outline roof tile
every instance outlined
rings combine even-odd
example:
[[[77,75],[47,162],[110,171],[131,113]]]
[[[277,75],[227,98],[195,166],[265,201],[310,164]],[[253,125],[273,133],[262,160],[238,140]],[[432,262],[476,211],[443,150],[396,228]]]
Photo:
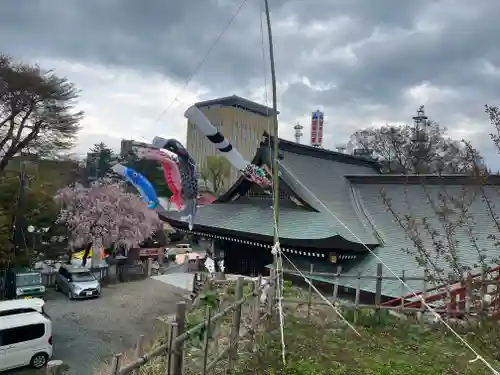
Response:
[[[309,195],[308,203],[323,214],[323,219],[326,224],[336,228],[338,234],[350,241],[359,243],[378,244],[378,241],[370,224],[363,216],[362,212],[358,210],[353,198],[349,181],[342,176],[346,174],[373,174],[374,170],[371,166],[348,164],[325,159],[295,154],[287,151],[282,151],[283,157],[280,163],[299,184],[295,188],[301,192],[303,197]],[[348,230],[334,217],[332,213],[350,229]]]
[[[202,226],[273,236],[273,211],[270,205],[264,205],[256,200],[256,204],[246,204],[218,203],[204,206],[199,208],[194,225],[204,225]],[[334,230],[332,226],[326,225],[321,214],[316,212],[307,211],[297,208],[281,207],[279,211],[279,223],[280,237],[292,239],[320,239],[332,237],[337,234]],[[180,213],[169,212],[167,216],[174,219],[181,217]]]
[[[360,272],[365,275],[376,275],[376,264],[381,261],[389,266],[400,278],[404,270],[406,276],[423,276],[424,270],[415,260],[416,248],[413,242],[406,233],[395,221],[393,214],[387,211],[387,207],[382,198],[382,188],[391,202],[392,208],[401,216],[410,214],[419,224],[425,217],[438,233],[444,244],[449,244],[443,236],[444,230],[426,194],[426,190],[436,206],[441,207],[438,194],[444,191],[443,187],[435,186],[410,185],[394,184],[356,184],[355,189],[365,211],[385,243],[374,251],[380,260],[371,254],[367,255],[365,259],[351,268],[348,272],[355,273]],[[472,244],[470,234],[471,230],[479,247],[489,261],[500,256],[500,249],[495,238],[491,238],[491,234],[499,234],[478,189],[472,186],[446,186],[447,196],[462,197],[465,190],[469,194],[476,194],[469,208],[467,224],[459,226],[452,237],[452,246],[456,246],[459,263],[474,268],[478,261],[479,255]],[[451,271],[449,263],[444,259],[444,255],[438,256],[430,238],[425,229],[420,225],[420,236],[437,266],[444,269],[444,275]],[[402,294],[400,281],[387,281],[382,282],[382,294],[399,298]],[[494,206],[495,215],[500,214],[500,198],[495,187],[484,187],[487,196]],[[361,290],[375,292],[375,280],[362,280]],[[418,292],[422,290],[423,282],[407,282],[413,290]],[[457,222],[460,214],[458,209],[453,209],[449,222]],[[349,287],[356,287],[357,281],[346,281],[342,284]],[[388,269],[384,266],[384,275],[393,276]],[[411,294],[411,290],[405,290],[403,294]],[[450,248],[446,245],[445,250]]]

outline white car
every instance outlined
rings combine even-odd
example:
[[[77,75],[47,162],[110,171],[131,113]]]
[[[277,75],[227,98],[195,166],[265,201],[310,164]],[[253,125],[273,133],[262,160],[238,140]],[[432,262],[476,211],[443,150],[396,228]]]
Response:
[[[0,371],[3,371],[19,367],[23,367],[29,365],[38,369],[44,367],[52,356],[53,352],[52,341],[52,321],[38,312],[30,312],[5,316],[0,319]]]
[[[30,299],[20,299],[12,300],[0,301],[0,318],[2,317],[31,312],[38,312],[42,314],[45,314],[44,306],[46,302],[42,299],[38,298],[34,298]]]

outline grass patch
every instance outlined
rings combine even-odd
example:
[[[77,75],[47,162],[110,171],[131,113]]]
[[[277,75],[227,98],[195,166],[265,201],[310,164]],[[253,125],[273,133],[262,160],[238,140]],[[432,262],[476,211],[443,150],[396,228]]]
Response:
[[[265,375],[453,375],[480,375],[489,374],[489,370],[480,362],[468,363],[474,356],[458,342],[456,338],[448,333],[392,321],[388,324],[386,317],[370,325],[370,318],[362,319],[357,328],[361,334],[361,338],[347,327],[339,327],[338,323],[315,323],[289,313],[285,320],[285,337],[287,360],[286,367],[281,361],[281,342],[278,330],[259,338],[259,351],[244,364],[240,364],[235,374],[242,375],[260,374]]]
[[[262,325],[257,336],[257,352],[252,352],[247,338],[240,340],[239,354],[231,375],[445,375],[487,375],[491,372],[480,362],[470,363],[474,355],[460,343],[457,338],[443,327],[420,326],[409,320],[404,322],[394,317],[386,309],[376,313],[371,309],[350,310],[346,307],[339,306],[344,316],[361,334],[361,338],[343,323],[329,306],[316,305],[308,312],[307,304],[292,304],[285,304],[285,321],[286,365],[281,362],[281,340],[276,316],[273,324],[276,329],[268,330],[266,325]],[[488,356],[494,366],[500,366],[500,325],[496,322],[484,322],[481,326],[455,327],[477,351]],[[186,329],[192,328],[204,320],[206,304],[212,304],[214,296],[224,299],[222,305],[226,306],[234,302],[234,287],[229,285],[205,294],[199,307],[190,311],[186,320]],[[202,346],[203,330],[185,342],[184,359],[184,375],[199,375],[203,354]],[[231,328],[231,313],[217,324],[217,329],[211,333],[209,362],[228,345]],[[164,375],[164,358],[157,357],[140,369],[139,375]],[[304,297],[301,291],[288,286],[284,291],[287,296],[303,301]],[[249,327],[251,308],[243,305],[242,327]],[[214,374],[224,373],[227,363],[224,358],[216,367]],[[131,350],[124,362],[129,363],[134,357]],[[165,342],[167,332],[161,332],[158,339]],[[96,374],[109,373],[108,364],[105,371]],[[151,346],[155,347],[160,344],[157,340]]]

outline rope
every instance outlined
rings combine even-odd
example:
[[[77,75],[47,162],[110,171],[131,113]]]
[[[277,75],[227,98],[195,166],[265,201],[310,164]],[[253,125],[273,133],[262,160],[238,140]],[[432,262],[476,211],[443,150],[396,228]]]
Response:
[[[460,342],[476,356],[471,362],[481,361],[494,375],[500,375],[500,372],[498,371],[482,356],[459,334],[429,305],[421,295],[419,295],[403,280],[373,251],[368,246],[331,210],[318,198],[312,193],[310,189],[306,186],[291,172],[282,164],[280,165],[312,196],[313,196],[318,203],[344,228],[384,266],[392,273],[394,277],[404,285],[411,293],[420,300],[423,305],[454,335],[458,338]],[[315,289],[311,282],[310,284],[314,290]],[[299,273],[298,269],[294,266]]]
[[[361,335],[355,328],[340,312],[338,308],[319,291],[313,284],[300,270],[284,253],[283,255],[288,262],[289,262],[299,275],[303,277],[303,278],[306,282],[319,296],[325,303],[333,309],[334,309],[337,315],[359,336],[361,336]]]
[[[209,56],[215,47],[229,28],[247,1],[248,0],[243,0],[242,2],[228,22],[222,31],[214,41],[207,51],[203,58],[200,61],[193,72],[188,78],[184,84],[172,101],[159,115],[154,122],[156,124],[178,99],[179,97],[185,90],[191,81],[198,72]]]
[[[277,281],[277,291],[278,309],[280,325],[280,334],[282,350],[282,361],[284,366],[286,366],[286,348],[284,334],[284,324],[283,301],[283,291],[284,285],[283,274],[282,257],[282,253],[279,241],[274,244],[271,253],[277,257],[277,261],[276,272],[278,276],[276,279]]]

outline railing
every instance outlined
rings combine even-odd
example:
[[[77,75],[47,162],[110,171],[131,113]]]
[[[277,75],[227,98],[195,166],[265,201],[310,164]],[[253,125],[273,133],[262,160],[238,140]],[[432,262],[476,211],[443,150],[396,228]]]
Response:
[[[497,285],[500,274],[500,266],[491,268],[478,273],[470,273],[465,275],[460,281],[450,276],[447,283],[436,286],[418,293],[408,295],[403,297],[405,301],[405,306],[410,307],[419,307],[424,293],[426,293],[426,302],[433,302],[448,298],[449,293],[454,300],[451,304],[461,306],[465,305],[466,295],[473,295],[476,289],[480,294],[482,290],[484,296],[488,294],[488,286]],[[386,302],[384,305],[396,305],[400,303],[401,298],[397,298]],[[492,274],[497,273],[496,277]]]
[[[226,307],[223,300],[219,301],[217,309],[213,306],[206,305],[203,321],[188,329],[189,318],[186,302],[178,302],[175,317],[168,324],[168,333],[162,343],[145,353],[144,334],[138,337],[133,361],[125,364],[125,357],[120,353],[113,356],[111,368],[104,372],[113,375],[139,374],[143,366],[154,363],[155,372],[167,375],[181,375],[186,370],[193,370],[202,375],[233,369],[236,362],[239,347],[246,345],[251,353],[256,350],[257,333],[271,330],[276,308],[276,277],[271,269],[271,276],[267,281],[261,277],[253,281],[238,278],[234,287],[234,299]],[[423,313],[426,306],[407,306],[408,295],[403,287],[399,304],[389,304],[382,302],[382,284],[384,280],[401,281],[395,276],[382,276],[382,265],[378,263],[376,275],[342,274],[340,266],[337,273],[314,272],[312,264],[309,272],[303,273],[311,282],[306,293],[301,292],[293,298],[282,299],[285,309],[297,310],[298,305],[307,307],[307,320],[311,319],[313,306],[326,305],[335,305],[342,312],[351,311],[352,321],[355,325],[363,315],[363,310],[367,309],[377,314],[384,310],[405,318],[416,315],[418,321],[424,325]],[[475,289],[466,288],[465,304],[454,304],[455,298],[449,291],[442,303],[433,311],[451,316],[484,313],[488,309],[483,302],[475,303]],[[316,298],[312,285],[314,276],[330,277],[334,279],[333,295],[323,298]],[[367,279],[376,280],[376,291],[373,296],[374,303],[361,303],[361,281]],[[342,278],[357,279],[357,285],[354,289],[353,301],[339,298],[339,290]],[[198,362],[193,362],[193,356],[186,343],[202,333],[201,345],[196,352]],[[400,279],[404,281],[422,281],[423,297],[427,295],[425,291],[430,291],[427,277],[405,277],[403,273]],[[207,281],[213,285],[233,287],[235,280]],[[232,315],[227,332],[223,333],[222,325],[228,315]],[[491,285],[498,280],[481,280],[485,282],[480,285],[478,291],[484,289],[484,285]],[[244,294],[244,285],[249,283],[251,287]],[[284,273],[297,274],[291,270],[284,270]],[[154,373],[145,368],[144,373]],[[191,360],[187,364],[186,356]]]
[[[255,336],[261,326],[261,322],[266,321],[266,328],[269,330],[276,304],[274,284],[275,276],[272,276],[268,284],[262,285],[261,278],[253,284],[250,292],[243,296],[244,278],[239,278],[236,283],[235,292],[236,301],[218,311],[214,311],[210,306],[206,308],[204,321],[186,330],[186,303],[182,302],[177,305],[177,310],[174,320],[170,322],[166,342],[147,353],[144,353],[144,336],[139,337],[135,354],[137,359],[127,364],[123,364],[125,358],[120,354],[114,355],[110,371],[110,375],[138,374],[139,369],[154,360],[160,361],[164,375],[181,375],[183,371],[186,342],[193,337],[203,333],[202,345],[197,352],[199,363],[190,362],[188,369],[195,370],[202,375],[214,372],[217,366],[217,372],[233,368],[237,356],[238,346],[243,338],[250,336],[249,344],[251,353],[254,348]],[[415,315],[421,324],[425,323],[423,318],[424,306],[413,307],[405,305],[407,298],[406,288],[402,285],[400,303],[395,306],[382,303],[382,286],[384,281],[401,281],[395,276],[382,276],[382,264],[378,264],[376,275],[349,274],[341,273],[340,267],[337,273],[314,272],[312,264],[309,272],[303,272],[306,277],[322,276],[334,279],[333,295],[328,296],[327,300],[314,298],[315,292],[310,284],[304,298],[286,298],[282,300],[285,306],[307,306],[307,317],[310,318],[313,306],[322,305],[336,305],[344,311],[352,311],[353,324],[357,323],[365,308],[377,312],[388,309],[393,314],[399,313],[404,316]],[[467,306],[453,305],[453,295],[448,293],[449,299],[436,307],[434,311],[452,316],[484,312],[484,306],[472,303],[472,290],[471,299]],[[340,279],[356,279],[353,301],[339,298]],[[373,296],[373,303],[361,303],[361,282],[368,279],[375,280],[375,292]],[[218,350],[222,339],[215,328],[228,314],[232,314],[231,325],[225,336],[226,345],[223,350]],[[429,280],[425,277],[406,277],[402,274],[401,280],[406,281],[420,282],[424,291],[429,289]],[[262,305],[261,296],[267,285],[267,300]],[[211,282],[219,285],[232,283],[228,280]],[[247,328],[240,327],[244,321],[250,322]],[[291,270],[285,270],[284,273],[298,274]],[[247,319],[242,316],[243,310],[248,313]]]
[[[433,287],[430,279],[427,275],[416,277],[406,277],[404,270],[399,278],[394,276],[383,276],[383,264],[377,264],[376,275],[349,274],[341,273],[340,265],[336,273],[315,272],[311,264],[309,272],[303,272],[304,276],[309,277],[319,276],[331,278],[334,284],[333,297],[328,298],[332,304],[338,302],[339,287],[343,284],[340,280],[345,279],[356,279],[354,290],[354,301],[342,300],[342,307],[356,311],[365,308],[379,310],[390,310],[394,312],[417,314],[417,319],[422,319],[427,308],[426,304],[431,306],[436,313],[443,314],[450,317],[457,317],[475,314],[483,314],[496,315],[497,295],[500,291],[500,280],[498,276],[494,276],[494,272],[498,272],[500,267],[496,267],[477,274],[468,274],[461,280],[450,279],[450,283]],[[400,297],[383,302],[382,286],[384,281],[399,282],[401,293]],[[375,280],[375,291],[373,295],[373,303],[361,303],[361,295],[363,291],[361,287],[362,280]],[[287,301],[287,302],[308,304],[310,309],[310,304],[329,304],[323,301],[311,302],[312,291],[309,287],[308,301]],[[416,293],[407,294],[411,291],[403,283],[419,284],[422,286],[413,288]],[[287,274],[298,275],[295,270],[283,270]]]
[[[245,281],[243,277],[237,278],[234,296],[236,301],[225,307],[219,302],[218,312],[212,306],[206,306],[204,321],[186,330],[186,302],[179,302],[174,320],[170,323],[166,343],[158,346],[146,354],[143,349],[144,336],[139,337],[136,350],[137,359],[127,364],[123,364],[122,354],[116,354],[113,358],[110,374],[115,375],[137,374],[139,369],[154,359],[161,358],[165,375],[181,375],[183,371],[185,344],[190,339],[203,333],[200,362],[197,366],[201,374],[204,375],[212,371],[225,359],[224,368],[229,369],[233,368],[236,359],[238,348],[242,338],[249,337],[249,345],[251,350],[255,350],[255,336],[262,322],[266,321],[270,322],[273,314],[275,301],[272,284],[277,279],[273,275],[267,283],[263,283],[260,276],[257,281],[250,282],[250,291],[244,296],[244,289]],[[232,316],[227,345],[222,349],[221,337],[215,333],[222,320],[231,313]],[[261,304],[261,295],[267,290],[265,305]],[[210,281],[219,285],[232,282],[224,279],[223,281]],[[243,317],[243,311],[248,312],[247,318]],[[244,321],[249,321],[248,326],[244,326]]]
[[[132,265],[121,265],[117,267],[117,274],[119,282],[126,282],[140,280],[144,279],[148,276],[147,267],[143,264],[134,264]]]

